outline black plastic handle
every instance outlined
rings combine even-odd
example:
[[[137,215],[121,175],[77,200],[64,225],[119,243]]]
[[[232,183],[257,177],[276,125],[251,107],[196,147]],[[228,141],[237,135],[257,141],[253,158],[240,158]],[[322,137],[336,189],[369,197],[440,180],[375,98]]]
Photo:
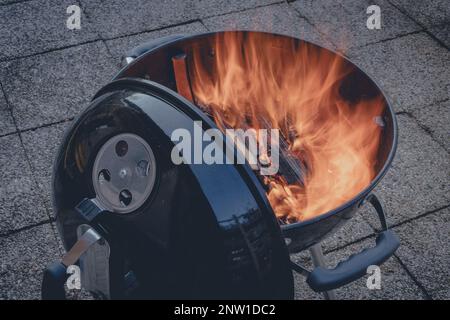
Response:
[[[341,262],[333,269],[328,269],[321,267],[317,267],[311,272],[306,280],[308,284],[314,291],[319,292],[328,291],[340,287],[356,280],[366,275],[367,269],[370,265],[380,265],[393,255],[393,254],[399,246],[399,241],[397,236],[390,229],[379,234],[376,239],[376,246],[372,248],[366,249],[357,254],[351,256],[345,261]]]
[[[380,265],[393,255],[400,243],[398,238],[392,230],[388,229],[383,209],[378,199],[372,194],[367,199],[374,207],[379,215],[381,224],[384,231],[380,232],[376,239],[376,247],[365,249],[359,253],[352,255],[345,261],[341,262],[333,269],[328,269],[321,267],[315,268],[308,276],[306,281],[311,288],[316,292],[320,292],[332,290],[354,281],[366,275],[367,269],[370,265]]]
[[[185,37],[185,35],[181,34],[174,34],[176,35],[172,35],[156,39],[150,40],[139,45],[128,51],[123,57],[127,57],[136,58],[145,53],[159,46],[172,41]]]
[[[56,262],[51,265],[44,271],[42,284],[41,289],[41,298],[44,300],[66,300],[64,285],[68,278],[67,269],[65,265],[59,262]]]

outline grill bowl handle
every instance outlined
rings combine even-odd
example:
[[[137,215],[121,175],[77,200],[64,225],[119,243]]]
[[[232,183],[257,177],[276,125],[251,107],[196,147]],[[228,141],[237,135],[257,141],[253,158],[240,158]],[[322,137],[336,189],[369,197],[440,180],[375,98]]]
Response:
[[[316,292],[320,292],[332,290],[354,281],[366,275],[367,268],[372,265],[380,265],[392,256],[399,246],[400,242],[397,236],[387,225],[383,209],[381,204],[375,195],[371,194],[366,200],[369,201],[376,210],[379,216],[383,231],[379,233],[376,239],[376,246],[372,248],[367,248],[356,254],[350,256],[348,259],[337,264],[335,268],[329,269],[322,267],[316,267],[309,275],[306,281],[311,288]]]

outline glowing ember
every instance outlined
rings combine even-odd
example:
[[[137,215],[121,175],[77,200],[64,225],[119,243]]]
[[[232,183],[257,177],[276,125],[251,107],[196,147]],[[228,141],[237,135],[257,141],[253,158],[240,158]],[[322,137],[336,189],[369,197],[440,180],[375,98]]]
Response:
[[[194,51],[190,67],[192,89],[197,103],[208,108],[219,127],[244,128],[279,128],[288,146],[289,152],[300,160],[303,182],[288,183],[286,178],[280,175],[263,178],[267,188],[267,195],[277,217],[282,221],[288,223],[306,220],[334,209],[352,198],[370,184],[376,173],[375,167],[381,129],[375,120],[384,110],[384,100],[380,97],[349,102],[343,99],[339,91],[342,81],[352,70],[345,60],[334,53],[306,44],[266,34],[229,32],[217,34],[213,44],[214,54],[207,55],[201,50]]]

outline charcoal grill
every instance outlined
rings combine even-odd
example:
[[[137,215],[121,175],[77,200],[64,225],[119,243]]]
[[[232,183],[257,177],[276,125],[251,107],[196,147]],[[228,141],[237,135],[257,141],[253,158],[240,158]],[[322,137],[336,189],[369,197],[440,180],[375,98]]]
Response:
[[[68,252],[61,262],[55,263],[44,272],[43,298],[62,298],[67,265],[77,263],[81,266],[84,286],[96,295],[105,298],[254,298],[293,299],[293,270],[307,276],[307,282],[314,291],[326,293],[326,297],[333,297],[332,290],[364,276],[368,266],[381,264],[392,255],[399,245],[398,239],[388,227],[381,203],[372,192],[390,166],[396,149],[397,131],[395,116],[387,99],[381,119],[383,124],[381,140],[377,155],[376,176],[364,190],[341,206],[305,221],[279,225],[259,179],[249,165],[174,165],[170,158],[173,143],[169,138],[172,131],[180,127],[192,131],[194,121],[202,121],[205,129],[218,127],[196,104],[189,86],[189,71],[187,61],[196,49],[214,53],[211,39],[218,34],[175,35],[151,41],[135,48],[124,56],[122,69],[114,79],[97,93],[89,107],[75,120],[63,139],[55,161],[53,181],[53,199],[59,233]],[[376,246],[353,256],[333,269],[326,269],[319,243],[350,220],[364,203],[372,204],[380,219],[382,228],[377,237]],[[361,99],[382,91],[363,71],[346,60],[354,69],[343,82],[342,92],[349,99]],[[291,261],[290,255],[310,248],[315,265],[311,272]],[[283,42],[300,46],[308,46],[313,50],[328,50],[306,41],[281,35],[273,35]],[[255,33],[251,31],[228,31],[245,34]]]

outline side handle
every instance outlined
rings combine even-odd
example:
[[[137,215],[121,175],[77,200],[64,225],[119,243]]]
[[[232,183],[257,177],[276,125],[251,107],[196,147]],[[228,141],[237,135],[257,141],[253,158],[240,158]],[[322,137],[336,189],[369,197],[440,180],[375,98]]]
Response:
[[[362,277],[366,274],[367,268],[371,265],[380,265],[392,256],[399,246],[400,243],[398,238],[393,231],[388,228],[383,208],[380,202],[376,196],[372,194],[365,200],[370,202],[377,212],[383,229],[378,235],[376,239],[376,247],[365,249],[358,253],[351,256],[345,261],[338,263],[334,269],[329,269],[322,267],[315,268],[308,276],[306,281],[311,288],[316,292],[320,292],[332,290],[354,281]]]

